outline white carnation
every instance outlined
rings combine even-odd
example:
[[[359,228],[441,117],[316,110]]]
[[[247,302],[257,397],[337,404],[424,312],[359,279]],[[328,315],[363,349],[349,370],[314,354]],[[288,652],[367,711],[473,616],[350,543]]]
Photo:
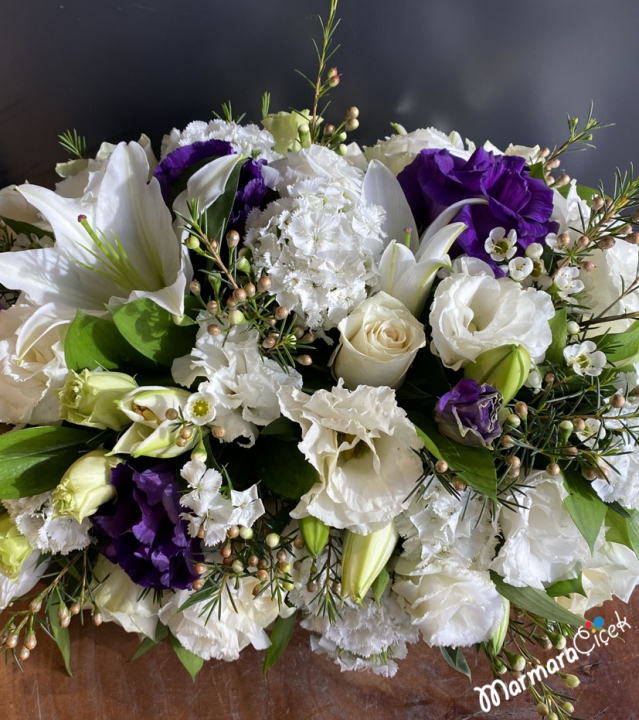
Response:
[[[590,554],[588,546],[562,502],[567,496],[561,476],[553,477],[542,471],[534,471],[525,478],[526,495],[523,507],[513,509],[501,506],[498,519],[505,541],[490,567],[501,575],[508,584],[518,587],[530,586],[541,589],[561,579],[576,576]]]
[[[282,388],[279,394],[282,413],[302,427],[302,440],[298,447],[319,474],[319,481],[304,495],[291,515],[296,518],[312,515],[337,528],[346,528],[362,534],[368,534],[385,526],[405,508],[406,500],[422,472],[422,464],[415,451],[423,445],[404,410],[397,405],[394,391],[387,387],[360,386],[354,391],[345,390],[341,382],[330,391],[320,390],[310,396],[293,388]]]
[[[525,347],[533,359],[541,359],[553,339],[548,321],[555,315],[552,299],[546,292],[530,288],[524,289],[516,282],[507,278],[496,279],[485,263],[471,262],[459,265],[466,271],[454,273],[442,281],[436,291],[429,318],[432,329],[432,345],[446,366],[456,370],[473,361],[484,351],[510,344],[517,344]]]

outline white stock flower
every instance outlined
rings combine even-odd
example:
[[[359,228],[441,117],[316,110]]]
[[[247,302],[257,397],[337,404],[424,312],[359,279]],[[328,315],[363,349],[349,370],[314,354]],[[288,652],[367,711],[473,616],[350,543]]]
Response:
[[[413,624],[419,629],[425,642],[432,646],[466,647],[489,639],[499,626],[504,610],[502,599],[486,571],[469,570],[451,563],[444,564],[432,563],[421,574],[403,579],[399,575],[392,588],[393,592],[403,598],[406,610],[411,615]]]
[[[404,410],[398,407],[394,391],[386,387],[374,388],[362,385],[353,391],[346,390],[341,382],[330,391],[319,390],[311,396],[291,388],[282,388],[279,395],[282,414],[302,426],[302,438],[299,448],[319,474],[320,479],[301,499],[291,516],[297,518],[312,515],[337,528],[346,528],[361,534],[368,534],[384,527],[405,508],[405,501],[422,472],[422,465],[416,452],[422,444]]]
[[[53,423],[59,419],[59,401],[55,391],[64,385],[67,375],[64,353],[64,341],[68,327],[74,315],[58,307],[52,302],[38,307],[21,297],[16,305],[0,312],[0,422],[15,424],[27,423],[35,425]],[[4,263],[7,254],[3,254],[0,266]]]
[[[530,586],[541,589],[565,577],[574,577],[590,554],[588,546],[562,502],[567,496],[561,476],[553,477],[542,471],[534,471],[525,478],[526,495],[523,507],[513,509],[502,506],[499,512],[498,521],[503,533],[505,541],[498,554],[491,564],[491,568],[501,575],[508,584],[518,587]]]
[[[182,468],[181,475],[187,482],[191,492],[183,494],[179,501],[181,505],[191,510],[191,513],[184,513],[180,516],[189,522],[189,534],[193,537],[197,537],[201,533],[204,544],[210,547],[217,545],[226,539],[226,532],[232,523],[231,518],[233,507],[231,501],[220,493],[223,477],[217,470],[208,468],[201,460],[190,460]]]
[[[542,358],[552,339],[549,323],[555,312],[552,300],[547,293],[530,288],[525,289],[518,283],[508,278],[495,279],[489,267],[484,262],[476,261],[455,264],[464,272],[455,272],[441,282],[436,291],[429,318],[432,329],[432,344],[445,366],[456,370],[475,360],[478,355],[484,351],[510,344],[523,345],[534,360]]]
[[[352,389],[360,385],[399,387],[403,380],[419,349],[426,344],[423,326],[406,308],[403,303],[381,291],[364,301],[339,323],[340,344],[332,360],[334,376],[343,379],[346,387]]]
[[[92,591],[92,599],[94,607],[98,610],[105,622],[114,622],[121,626],[128,633],[139,633],[154,640],[158,621],[158,612],[161,606],[154,601],[154,593],[150,592],[144,593],[144,588],[136,584],[121,567],[108,561],[104,556],[100,556],[94,568],[95,577],[99,584]]]
[[[29,541],[33,548],[48,553],[66,555],[73,551],[83,549],[90,544],[89,532],[91,525],[89,520],[85,519],[80,523],[72,517],[57,517],[54,512],[52,493],[47,492],[30,497],[11,500],[4,500],[2,503],[19,530]]]
[[[258,347],[258,332],[239,325],[216,336],[209,335],[205,322],[198,332],[195,346],[190,355],[177,358],[173,363],[172,374],[177,383],[189,387],[199,378],[205,378],[209,381],[201,383],[196,394],[199,399],[209,403],[201,420],[225,429],[224,441],[230,442],[241,436],[248,438],[248,446],[254,443],[259,427],[267,425],[280,416],[277,392],[281,386],[302,387],[302,376],[293,368],[287,374],[276,361],[263,357]]]
[[[581,376],[599,376],[606,364],[606,356],[602,351],[598,351],[594,342],[587,340],[582,343],[578,343],[567,346],[564,350],[564,358],[567,366],[571,368],[577,374]]]
[[[255,649],[264,650],[271,644],[264,629],[278,617],[280,610],[277,597],[271,598],[270,592],[264,592],[254,598],[253,591],[260,581],[255,577],[238,578],[237,586],[233,583],[227,584],[233,599],[232,605],[227,592],[221,593],[219,605],[213,613],[207,611],[207,600],[197,603],[178,613],[178,610],[192,594],[184,589],[173,594],[159,612],[159,620],[167,626],[183,647],[205,660],[215,659],[229,661],[238,659],[240,651],[251,643]]]
[[[515,254],[517,250],[517,234],[515,229],[511,230],[506,234],[504,227],[497,227],[490,231],[489,235],[484,244],[484,249],[494,261],[501,262],[511,259]]]
[[[13,580],[1,573],[0,574],[0,612],[4,611],[14,599],[22,597],[31,591],[38,582],[47,568],[47,562],[40,562],[40,553],[33,551],[23,564],[17,579]]]

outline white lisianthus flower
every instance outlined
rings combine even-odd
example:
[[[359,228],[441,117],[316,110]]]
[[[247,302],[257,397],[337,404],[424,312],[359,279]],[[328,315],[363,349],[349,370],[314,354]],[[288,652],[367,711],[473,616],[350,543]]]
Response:
[[[208,382],[201,383],[196,394],[190,398],[187,404],[189,413],[194,402],[201,402],[200,410],[203,414],[198,422],[222,427],[225,431],[224,442],[231,442],[241,436],[249,439],[248,446],[253,444],[258,432],[258,427],[266,426],[280,416],[277,392],[281,386],[303,387],[301,375],[293,368],[286,373],[276,361],[263,357],[258,347],[258,333],[241,325],[212,337],[203,322],[198,333],[195,346],[190,355],[175,359],[172,369],[173,377],[177,383],[189,387],[199,378],[207,378]]]
[[[193,538],[201,534],[204,544],[210,547],[217,545],[226,539],[226,532],[232,523],[231,518],[233,510],[231,501],[220,493],[223,480],[221,473],[217,470],[208,468],[201,460],[191,460],[182,467],[181,475],[187,482],[191,492],[183,494],[179,501],[181,505],[191,510],[191,513],[184,513],[180,516],[189,522],[189,533]]]
[[[508,278],[496,279],[487,264],[476,261],[456,264],[456,268],[461,268],[463,272],[455,272],[441,282],[436,291],[429,318],[432,329],[432,345],[446,367],[456,370],[473,361],[484,351],[510,344],[523,345],[533,359],[541,359],[553,339],[549,323],[555,312],[551,297],[545,292],[529,288],[525,289],[518,283]]]
[[[100,612],[104,621],[118,623],[126,632],[139,633],[154,640],[158,621],[158,612],[161,606],[154,601],[154,593],[150,592],[144,594],[144,588],[134,583],[122,568],[108,561],[104,556],[100,556],[94,568],[95,577],[99,584],[92,591],[92,599],[94,607]]]
[[[561,476],[553,477],[542,471],[534,471],[525,478],[526,492],[525,506],[514,509],[501,506],[498,518],[505,540],[497,556],[491,564],[491,568],[501,575],[508,584],[518,587],[530,586],[542,589],[547,585],[568,577],[574,577],[590,554],[588,546],[562,502],[567,496]]]
[[[39,562],[40,558],[40,553],[34,551],[23,564],[17,579],[12,579],[1,573],[0,574],[0,612],[4,611],[14,599],[21,598],[32,590],[38,582],[48,567],[46,562]]]
[[[220,606],[212,613],[208,612],[206,601],[197,603],[181,612],[177,612],[190,596],[190,591],[177,591],[159,611],[160,621],[167,625],[182,646],[205,660],[216,659],[230,661],[239,659],[239,652],[251,643],[255,649],[262,650],[270,646],[269,638],[264,629],[274,621],[280,613],[280,609],[277,598],[272,598],[270,593],[264,592],[254,598],[253,591],[260,581],[255,577],[243,577],[237,580],[237,586],[232,583],[227,586],[233,598],[233,605],[225,591],[220,597]],[[287,612],[288,608],[282,604],[282,613]]]
[[[38,307],[21,297],[17,304],[0,312],[0,422],[11,424],[31,424],[35,425],[55,423],[59,418],[59,404],[56,390],[64,385],[67,375],[64,353],[64,341],[68,327],[74,316],[51,302]]]
[[[403,303],[384,292],[380,292],[364,301],[339,323],[340,344],[332,360],[334,377],[343,379],[346,387],[352,389],[360,385],[399,387],[403,380],[419,349],[426,344],[423,326],[406,308]]]
[[[434,127],[418,129],[409,133],[405,132],[393,135],[371,147],[364,147],[364,153],[369,161],[378,160],[388,167],[397,176],[406,166],[410,164],[423,149],[446,149],[453,155],[468,161],[472,153],[472,149],[466,149],[460,135],[452,131],[449,136]]]
[[[354,391],[347,391],[341,382],[330,391],[319,390],[311,396],[292,388],[282,388],[278,394],[282,414],[302,426],[302,438],[298,447],[319,473],[320,479],[301,499],[291,516],[297,518],[311,515],[334,527],[348,529],[360,534],[368,534],[383,528],[404,509],[406,500],[422,472],[422,465],[415,451],[423,445],[404,410],[397,405],[394,391],[387,387],[360,386]]]
[[[413,624],[419,629],[425,642],[431,646],[442,646],[465,647],[487,640],[494,634],[503,617],[504,605],[487,571],[468,570],[453,563],[442,564],[432,563],[420,575],[395,581],[392,590],[403,599],[406,610],[411,615]]]
[[[571,368],[577,374],[581,376],[599,376],[606,364],[606,356],[602,351],[598,351],[594,342],[587,340],[582,343],[578,343],[567,346],[564,350],[564,358],[567,366]]]

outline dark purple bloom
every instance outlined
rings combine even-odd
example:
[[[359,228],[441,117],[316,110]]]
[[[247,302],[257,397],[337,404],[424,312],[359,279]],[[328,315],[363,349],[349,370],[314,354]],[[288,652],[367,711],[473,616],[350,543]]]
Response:
[[[427,227],[445,209],[457,202],[476,197],[485,197],[489,204],[465,205],[452,221],[465,223],[468,227],[458,238],[452,254],[464,253],[484,260],[502,275],[483,246],[493,228],[503,227],[506,235],[511,229],[516,231],[518,245],[524,250],[533,242],[543,243],[547,234],[557,232],[559,225],[550,221],[553,209],[553,192],[542,180],[531,178],[524,159],[516,156],[497,156],[479,147],[467,161],[452,155],[446,150],[424,150],[397,176],[416,220],[421,227]]]
[[[435,417],[440,433],[459,444],[476,447],[490,447],[493,440],[500,436],[502,431],[499,419],[499,413],[504,399],[499,391],[487,384],[482,385],[471,379],[461,379],[453,389],[441,397],[435,409]]]
[[[98,537],[98,550],[112,562],[121,566],[134,582],[144,587],[159,589],[172,588],[186,590],[197,577],[192,566],[201,558],[200,541],[188,536],[188,523],[181,518],[180,493],[176,477],[176,466],[174,462],[167,461],[155,464],[141,472],[124,463],[117,465],[112,471],[112,482],[117,492],[116,498],[100,508],[99,512],[91,518]]]
[[[196,165],[198,170],[205,163],[204,161],[236,153],[229,142],[212,139],[207,141],[199,141],[177,149],[167,155],[159,164],[153,174],[159,181],[164,200],[168,203],[175,184],[184,172]],[[236,198],[231,211],[228,228],[234,229],[243,234],[246,218],[252,209],[260,206],[267,192],[261,170],[266,161],[248,159],[241,168]]]

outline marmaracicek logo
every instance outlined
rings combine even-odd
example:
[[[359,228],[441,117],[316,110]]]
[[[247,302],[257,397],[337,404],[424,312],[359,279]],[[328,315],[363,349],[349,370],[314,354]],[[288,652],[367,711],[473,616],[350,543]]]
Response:
[[[596,616],[591,623],[591,621],[587,621],[584,623],[584,627],[589,630],[594,634],[598,631],[602,630],[605,623],[604,618],[600,616]]]

